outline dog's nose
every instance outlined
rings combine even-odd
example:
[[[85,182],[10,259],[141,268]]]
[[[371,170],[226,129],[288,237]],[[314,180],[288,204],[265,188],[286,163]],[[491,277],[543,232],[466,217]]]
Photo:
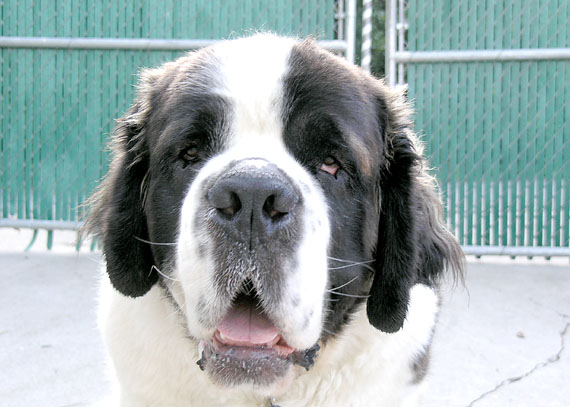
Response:
[[[299,195],[291,182],[278,167],[273,164],[267,163],[260,165],[256,162],[241,164],[234,167],[227,173],[215,181],[207,193],[208,200],[217,213],[213,220],[220,226],[235,234],[238,239],[251,244],[252,240],[258,239],[262,241],[272,236],[275,232],[287,227],[299,202]]]

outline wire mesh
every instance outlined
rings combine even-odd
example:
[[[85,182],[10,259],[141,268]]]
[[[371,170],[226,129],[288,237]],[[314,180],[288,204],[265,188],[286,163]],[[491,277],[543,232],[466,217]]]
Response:
[[[0,220],[30,220],[74,222],[81,219],[81,204],[90,194],[107,169],[108,160],[106,145],[115,120],[131,105],[137,71],[143,67],[152,67],[183,54],[183,52],[139,50],[108,50],[0,48]],[[187,39],[217,39],[237,37],[259,30],[298,36],[312,35],[321,40],[336,40],[342,23],[335,0],[262,1],[258,0],[228,2],[223,0],[114,2],[108,1],[3,0],[0,4],[0,37],[126,38]]]
[[[416,124],[426,143],[430,161],[438,178],[446,206],[446,220],[464,246],[554,247],[570,248],[570,187],[570,59],[550,60],[483,62],[425,62],[411,63],[406,66],[406,78],[416,110]],[[404,45],[407,51],[444,51],[570,48],[570,5],[567,1],[545,0],[502,2],[476,2],[465,0],[439,0],[432,2],[409,0],[406,5],[407,20],[399,23],[408,28]]]

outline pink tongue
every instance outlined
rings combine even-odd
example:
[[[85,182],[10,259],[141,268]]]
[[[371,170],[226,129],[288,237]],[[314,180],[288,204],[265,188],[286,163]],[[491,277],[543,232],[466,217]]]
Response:
[[[218,330],[223,336],[223,342],[227,344],[244,346],[253,345],[260,345],[272,342],[279,334],[277,329],[266,316],[260,313],[253,304],[245,303],[238,303],[232,307],[219,325]]]

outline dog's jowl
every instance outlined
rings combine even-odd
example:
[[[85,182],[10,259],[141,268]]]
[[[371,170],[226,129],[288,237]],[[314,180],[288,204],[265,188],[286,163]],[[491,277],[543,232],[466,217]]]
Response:
[[[129,111],[118,122],[113,141],[113,160],[107,177],[91,201],[92,209],[88,227],[101,238],[107,268],[101,291],[100,323],[118,383],[117,405],[126,406],[283,406],[415,406],[425,385],[425,362],[419,372],[417,360],[426,360],[438,311],[437,283],[446,271],[461,273],[462,257],[460,247],[442,224],[440,202],[410,120],[411,112],[403,94],[317,46],[312,40],[300,41],[261,33],[249,38],[221,42],[140,74],[137,97]]]

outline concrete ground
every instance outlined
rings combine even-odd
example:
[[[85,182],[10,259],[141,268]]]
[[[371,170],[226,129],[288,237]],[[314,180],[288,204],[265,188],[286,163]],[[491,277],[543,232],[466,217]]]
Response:
[[[433,349],[429,391],[424,406],[478,406],[570,406],[570,266],[567,258],[548,261],[537,259],[531,261],[494,258],[480,260],[470,259],[467,266],[466,288],[445,289],[442,311]],[[46,235],[41,233],[31,251],[23,252],[32,235],[31,231],[0,229],[0,405],[6,407],[52,407],[91,406],[109,392],[110,387],[103,348],[96,326],[95,304],[101,256],[85,247],[78,253],[74,251],[73,234],[56,231],[54,250],[45,251]]]

